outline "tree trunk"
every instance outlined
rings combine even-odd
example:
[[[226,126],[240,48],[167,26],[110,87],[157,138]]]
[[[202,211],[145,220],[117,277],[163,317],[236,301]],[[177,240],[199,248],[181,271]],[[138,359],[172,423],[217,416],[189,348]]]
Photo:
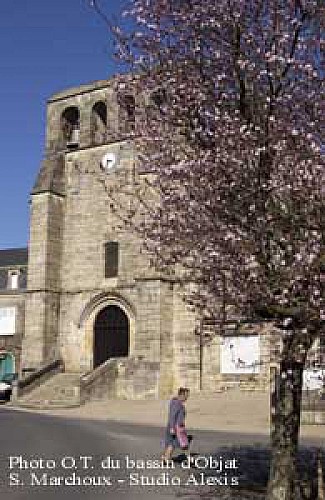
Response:
[[[276,408],[271,429],[271,442],[272,450],[270,472],[266,500],[297,500],[298,498],[296,487],[296,462],[298,450],[298,443],[300,424],[300,412],[301,406],[303,362],[291,361],[286,360],[281,362],[280,367],[280,372],[277,378],[276,387]]]

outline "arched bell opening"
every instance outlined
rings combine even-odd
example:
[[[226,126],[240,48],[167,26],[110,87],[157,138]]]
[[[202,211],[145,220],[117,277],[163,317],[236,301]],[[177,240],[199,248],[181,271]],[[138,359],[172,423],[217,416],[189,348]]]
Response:
[[[119,124],[120,132],[125,133],[130,133],[134,132],[135,128],[136,120],[136,105],[134,96],[129,94],[118,94],[119,114]]]
[[[92,143],[96,145],[97,144],[101,144],[106,141],[107,129],[107,108],[105,102],[99,101],[93,106],[91,114],[91,129]]]
[[[71,106],[64,110],[61,116],[61,134],[63,145],[69,149],[74,149],[79,146],[80,136],[80,121],[79,110],[76,106]]]

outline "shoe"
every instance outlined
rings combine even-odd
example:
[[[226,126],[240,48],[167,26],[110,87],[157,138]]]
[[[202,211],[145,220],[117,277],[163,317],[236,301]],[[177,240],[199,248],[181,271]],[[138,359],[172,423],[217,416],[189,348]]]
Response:
[[[161,456],[161,460],[163,464],[163,465],[167,465],[168,463],[173,461],[172,458],[165,458],[167,457],[163,455]]]

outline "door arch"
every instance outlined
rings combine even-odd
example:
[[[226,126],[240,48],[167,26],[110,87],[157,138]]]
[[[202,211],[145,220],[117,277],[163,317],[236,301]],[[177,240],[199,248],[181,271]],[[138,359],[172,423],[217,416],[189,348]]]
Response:
[[[116,305],[108,305],[97,314],[94,325],[93,367],[95,368],[111,358],[129,356],[129,321],[127,316],[123,310]]]

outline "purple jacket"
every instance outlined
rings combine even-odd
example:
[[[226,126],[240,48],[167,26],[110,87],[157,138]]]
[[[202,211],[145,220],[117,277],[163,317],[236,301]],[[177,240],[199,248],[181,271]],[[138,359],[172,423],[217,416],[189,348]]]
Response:
[[[185,424],[185,408],[183,404],[178,398],[174,397],[175,398],[172,398],[169,404],[169,409],[168,422],[167,424],[170,429],[175,429],[176,425],[180,426],[184,426]]]

